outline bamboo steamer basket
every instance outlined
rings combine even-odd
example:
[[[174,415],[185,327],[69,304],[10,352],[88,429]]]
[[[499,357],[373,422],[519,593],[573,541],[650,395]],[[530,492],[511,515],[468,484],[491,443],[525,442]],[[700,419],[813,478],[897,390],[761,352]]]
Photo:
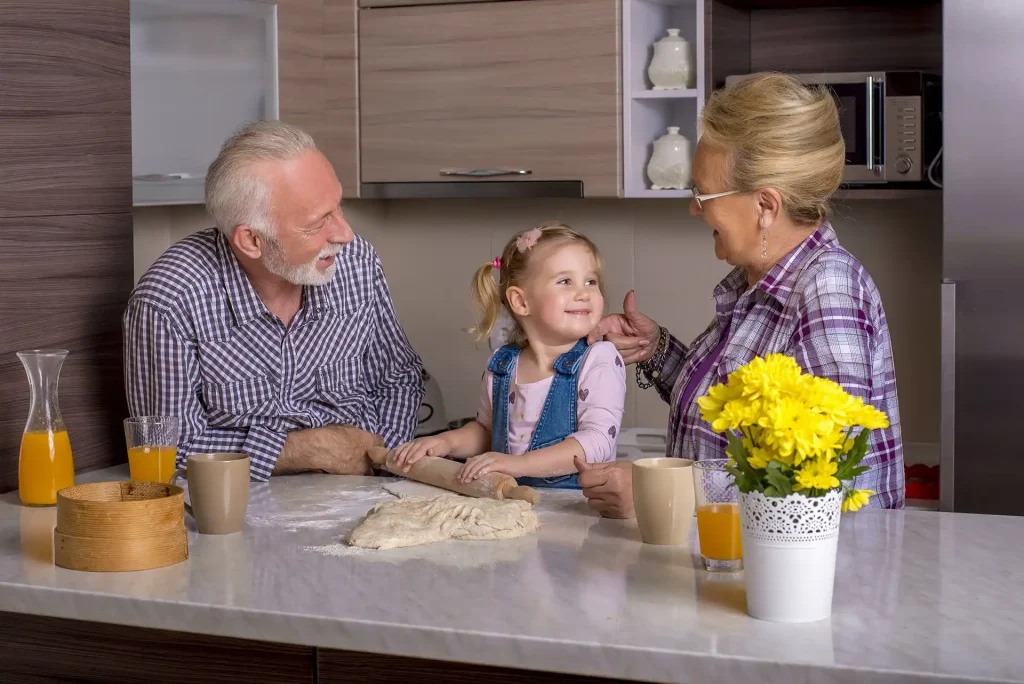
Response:
[[[184,522],[184,493],[182,488],[168,484],[123,481],[84,484],[60,490],[57,494],[57,523],[54,532],[54,561],[57,566],[75,570],[107,572],[145,570],[174,564],[188,559],[187,533]]]

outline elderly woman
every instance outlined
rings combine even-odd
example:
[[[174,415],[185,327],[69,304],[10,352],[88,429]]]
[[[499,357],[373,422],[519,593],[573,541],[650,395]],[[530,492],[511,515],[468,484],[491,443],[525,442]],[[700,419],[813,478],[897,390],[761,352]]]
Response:
[[[792,356],[807,372],[834,380],[888,415],[891,428],[875,431],[864,464],[871,468],[857,479],[856,488],[875,490],[870,506],[902,508],[904,500],[903,456],[891,341],[879,292],[863,265],[840,245],[828,220],[829,198],[838,188],[844,168],[845,149],[835,102],[828,90],[810,89],[784,74],[761,74],[714,93],[702,113],[702,133],[693,162],[693,196],[689,210],[711,226],[716,257],[735,267],[715,289],[716,315],[706,330],[688,347],[635,307],[632,292],[624,300],[624,313],[606,317],[590,337],[613,342],[628,363],[637,363],[637,381],[641,388],[653,386],[670,406],[668,455],[698,460],[723,457],[726,441],[701,419],[697,398],[753,357],[778,352]],[[580,483],[591,506],[607,517],[633,517],[631,470],[620,465],[590,466],[580,463]]]

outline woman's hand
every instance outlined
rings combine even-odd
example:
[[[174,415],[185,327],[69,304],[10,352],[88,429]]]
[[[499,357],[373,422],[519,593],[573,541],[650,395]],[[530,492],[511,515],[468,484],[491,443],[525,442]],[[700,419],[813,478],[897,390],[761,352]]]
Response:
[[[459,480],[464,483],[471,482],[491,472],[500,472],[515,477],[522,476],[515,467],[517,461],[521,461],[523,457],[495,452],[488,452],[483,454],[469,458],[458,473]]]
[[[634,518],[632,483],[632,471],[630,462],[616,462],[596,464],[589,464],[577,457],[573,460],[579,473],[579,482],[589,506],[607,518]]]
[[[450,454],[453,448],[451,442],[447,437],[447,433],[420,438],[399,446],[395,451],[394,464],[404,472],[408,472],[412,465],[425,456],[444,457]]]
[[[630,291],[625,297],[623,304],[623,313],[605,316],[587,338],[590,345],[603,338],[612,343],[620,353],[624,361],[628,364],[644,361],[650,358],[656,350],[660,334],[660,328],[655,321],[636,309],[634,292]]]

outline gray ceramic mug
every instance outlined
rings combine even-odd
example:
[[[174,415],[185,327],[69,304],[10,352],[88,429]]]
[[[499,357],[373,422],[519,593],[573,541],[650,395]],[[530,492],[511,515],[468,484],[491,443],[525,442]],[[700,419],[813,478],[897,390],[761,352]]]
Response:
[[[199,532],[203,534],[228,534],[242,531],[249,495],[249,473],[250,459],[243,453],[210,453],[193,455],[187,458],[186,469],[178,469],[171,478],[171,485],[179,478],[186,479],[188,486],[188,493],[191,504],[185,503],[186,513],[196,521]]]

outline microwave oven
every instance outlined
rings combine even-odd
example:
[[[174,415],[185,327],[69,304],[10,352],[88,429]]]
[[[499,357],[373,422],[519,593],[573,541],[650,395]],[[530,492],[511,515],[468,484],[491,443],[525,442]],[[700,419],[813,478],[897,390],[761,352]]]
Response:
[[[893,72],[859,72],[800,74],[791,74],[806,84],[825,86],[831,90],[838,104],[842,132],[846,146],[846,165],[843,178],[844,185],[852,186],[885,183],[910,183],[938,185],[932,172],[941,152],[942,124],[941,79],[936,75],[918,71],[897,71]],[[726,85],[750,76],[727,76]]]

